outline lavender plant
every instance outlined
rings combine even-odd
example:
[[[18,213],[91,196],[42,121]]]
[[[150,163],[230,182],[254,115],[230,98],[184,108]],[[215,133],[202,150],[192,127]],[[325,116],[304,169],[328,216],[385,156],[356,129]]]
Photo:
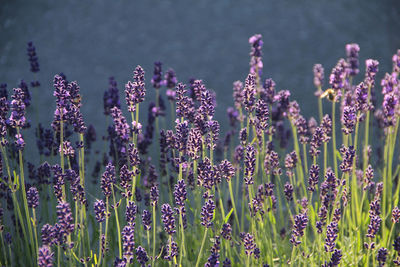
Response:
[[[5,84],[0,84],[0,266],[174,266],[299,266],[400,266],[400,195],[398,133],[400,110],[400,50],[392,57],[393,69],[378,83],[376,79],[379,62],[368,58],[364,77],[360,77],[359,45],[346,44],[346,59],[340,59],[329,75],[329,85],[324,84],[324,67],[317,63],[313,69],[318,109],[316,117],[305,118],[299,103],[291,99],[290,90],[277,90],[278,85],[270,78],[263,80],[262,35],[256,34],[249,39],[251,53],[249,73],[233,83],[233,105],[226,110],[230,129],[224,129],[215,118],[216,106],[215,93],[207,88],[204,81],[192,78],[186,86],[170,68],[163,75],[161,62],[155,62],[151,83],[157,92],[155,102],[146,102],[145,70],[139,66],[135,68],[132,79],[125,84],[125,104],[120,102],[117,84],[114,78],[109,78],[109,87],[104,94],[104,113],[107,130],[99,142],[94,125],[86,126],[81,109],[83,96],[77,83],[68,81],[64,74],[54,75],[55,112],[50,128],[45,128],[31,113],[40,83],[37,77],[30,84],[22,80],[11,93]],[[27,49],[30,71],[36,75],[40,70],[35,46],[30,42]],[[148,110],[147,122],[139,121],[139,110]],[[24,140],[32,133],[37,137],[36,146]],[[168,99],[170,107],[165,107],[163,97]],[[381,85],[381,97],[376,93]]]

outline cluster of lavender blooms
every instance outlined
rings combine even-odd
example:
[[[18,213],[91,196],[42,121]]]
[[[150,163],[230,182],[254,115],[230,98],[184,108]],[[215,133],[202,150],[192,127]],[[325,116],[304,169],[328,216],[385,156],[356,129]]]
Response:
[[[333,67],[326,86],[323,66],[317,63],[313,68],[317,99],[319,107],[316,117],[306,118],[301,112],[300,104],[292,99],[290,90],[277,90],[278,85],[270,78],[263,80],[262,35],[250,36],[250,72],[233,84],[233,106],[227,109],[228,130],[215,119],[216,93],[208,89],[204,81],[192,77],[187,84],[179,80],[172,68],[165,71],[161,62],[155,62],[151,84],[156,91],[155,101],[146,101],[145,71],[140,65],[134,69],[132,79],[125,84],[125,104],[120,101],[117,81],[111,77],[103,98],[104,114],[107,118],[107,130],[99,140],[94,125],[87,125],[81,111],[83,95],[78,84],[61,73],[54,76],[55,111],[51,125],[48,129],[31,117],[29,107],[35,103],[35,90],[41,85],[39,81],[26,82],[22,80],[11,94],[6,84],[0,84],[0,265],[16,266],[172,266],[280,266],[284,265],[339,266],[400,266],[399,198],[400,190],[397,141],[400,111],[400,50],[392,57],[393,71],[384,75],[381,83],[376,82],[379,62],[370,58],[365,61],[365,76],[360,77],[360,47],[356,44],[345,45],[345,56]],[[31,41],[27,49],[30,71],[35,74],[40,70],[35,47]],[[23,137],[33,133],[36,137],[36,148]],[[139,112],[147,109],[147,121],[139,122]],[[38,158],[26,152],[27,147],[38,152]],[[165,107],[164,98],[168,99],[170,107]],[[382,97],[376,91],[380,84]]]

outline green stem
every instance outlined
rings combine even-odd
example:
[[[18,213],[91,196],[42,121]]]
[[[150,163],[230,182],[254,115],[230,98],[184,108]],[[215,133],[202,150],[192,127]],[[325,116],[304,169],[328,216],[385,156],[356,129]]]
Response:
[[[200,249],[197,259],[195,267],[198,267],[199,266],[202,255],[202,253],[204,246],[207,235],[208,229],[206,226],[204,233]]]

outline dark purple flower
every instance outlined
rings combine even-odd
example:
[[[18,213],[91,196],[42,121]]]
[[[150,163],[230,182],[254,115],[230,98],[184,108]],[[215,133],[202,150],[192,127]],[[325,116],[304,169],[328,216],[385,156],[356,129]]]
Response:
[[[256,99],[255,97],[256,93],[256,90],[255,77],[253,74],[249,74],[246,79],[245,88],[244,86],[243,93],[243,104],[245,107],[246,111],[250,113],[251,112],[253,111]]]
[[[293,151],[286,155],[285,160],[285,168],[291,170],[295,168],[296,168],[296,166],[298,159],[297,155],[295,151]]]
[[[175,130],[176,130],[175,137],[175,148],[181,152],[183,152],[186,150],[186,146],[188,138],[189,132],[189,126],[188,121],[185,121],[181,122],[178,120],[177,119]]]
[[[104,194],[107,198],[111,196],[112,192],[112,187],[115,182],[116,182],[115,172],[115,168],[110,161],[106,167],[106,169],[102,176],[101,181],[101,187],[103,191]]]
[[[24,127],[26,123],[25,112],[26,106],[24,102],[24,99],[25,95],[21,88],[14,88],[14,93],[12,96],[12,100],[10,105],[11,111],[11,115],[9,119],[10,126],[15,127],[13,128],[20,127],[18,128]]]
[[[159,197],[159,194],[158,185],[156,184],[152,186],[150,190],[150,197],[151,203],[149,203],[153,206],[157,206],[158,201]]]
[[[338,97],[340,97],[341,91],[344,87],[345,86],[346,70],[346,65],[347,65],[344,59],[340,59],[336,65],[332,70],[332,73],[330,74],[330,78],[329,82],[333,90],[335,91],[336,95],[335,101],[337,101]]]
[[[250,72],[251,74],[261,76],[262,74],[263,65],[262,58],[262,49],[263,43],[261,34],[256,34],[249,38],[249,43],[251,46],[251,50],[250,54],[251,58],[250,63]]]
[[[52,267],[53,265],[53,254],[55,254],[51,252],[51,248],[49,246],[45,245],[41,247],[40,247],[38,251],[38,266],[41,267]]]
[[[100,200],[96,200],[96,202],[94,204],[94,209],[96,220],[100,223],[104,221],[106,216],[106,209],[104,201]]]
[[[163,223],[165,232],[170,235],[174,234],[176,232],[175,225],[175,220],[172,208],[171,207],[169,204],[163,204],[161,208],[162,218]]]
[[[173,69],[168,69],[166,73],[165,74],[164,78],[165,80],[165,84],[167,88],[171,89],[175,88],[176,84],[177,84],[177,80],[175,72]]]
[[[313,68],[314,78],[314,83],[315,87],[319,89],[323,86],[324,76],[324,69],[322,65],[320,64],[315,64]],[[318,96],[320,96],[319,94]]]
[[[397,236],[394,241],[393,245],[393,249],[399,254],[400,254],[400,236]]]
[[[42,226],[41,231],[41,236],[42,244],[48,246],[52,245],[53,244],[53,240],[55,237],[54,230],[55,230],[53,226],[49,224],[46,224]]]
[[[128,223],[134,225],[135,223],[136,215],[138,211],[137,205],[132,201],[129,201],[126,207],[126,213],[125,211],[126,220]]]
[[[293,185],[287,182],[284,186],[284,193],[287,200],[288,201],[292,201],[293,199]]]
[[[322,120],[321,122],[321,126],[320,126],[323,132],[323,142],[328,142],[330,140],[331,136],[330,137],[332,130],[332,121],[329,115],[325,115]]]
[[[27,51],[28,59],[30,63],[30,71],[34,73],[39,72],[40,68],[39,67],[38,58],[36,53],[36,49],[32,42],[28,42],[27,47]]]
[[[152,215],[149,211],[145,210],[143,210],[142,216],[142,220],[143,226],[146,231],[149,231],[151,229],[151,225],[152,221],[151,216]]]
[[[327,226],[327,230],[326,234],[327,234],[325,241],[325,245],[324,245],[326,253],[327,252],[333,252],[336,245],[336,240],[338,232],[338,225],[337,223],[333,221]]]
[[[129,81],[128,82],[125,86],[125,97],[129,112],[134,112],[136,109],[136,104],[143,102],[146,92],[144,74],[145,74],[143,69],[141,66],[137,66],[133,74],[133,82]]]
[[[399,223],[400,219],[400,209],[398,207],[394,207],[396,208],[393,208],[392,213],[392,222],[395,223]]]
[[[114,106],[120,109],[119,91],[117,87],[117,83],[114,77],[110,77],[109,80],[109,86],[108,90],[104,92],[103,100],[104,108],[104,113],[105,115],[109,115],[111,114],[111,110]]]
[[[384,95],[384,99],[382,105],[385,126],[391,126],[395,124],[395,112],[397,105],[398,107],[399,100],[397,95],[392,92]]]
[[[226,258],[223,262],[223,267],[231,267],[231,262],[229,258]]]
[[[263,86],[263,90],[260,95],[262,99],[271,105],[274,101],[275,93],[275,86],[276,86],[275,82],[271,79],[266,79],[264,82]]]
[[[74,230],[75,229],[75,225],[73,223],[73,219],[71,210],[70,206],[68,202],[60,202],[57,206],[57,215],[58,223],[61,227],[67,234],[71,234]]]
[[[154,68],[153,77],[151,80],[151,82],[154,88],[158,89],[163,85],[162,74],[162,63],[158,61],[156,62],[154,62]]]
[[[187,194],[186,185],[183,179],[181,180],[179,180],[176,185],[175,184],[173,195],[174,193],[175,202],[177,206],[181,207],[185,206],[185,202],[187,198]]]
[[[354,43],[350,44],[346,44],[346,51],[347,61],[349,65],[349,74],[350,76],[354,76],[358,74],[359,72],[359,62],[358,58],[359,56],[358,54],[360,49],[358,44]]]
[[[393,72],[395,72],[400,73],[400,49],[398,49],[396,54],[394,54],[392,58],[393,66]]]
[[[377,255],[377,259],[379,263],[379,266],[384,266],[387,258],[388,252],[386,248],[383,247],[379,249]]]
[[[213,225],[213,221],[212,223],[215,207],[216,207],[213,200],[212,199],[208,199],[203,206],[201,212],[201,224],[206,227],[208,228],[212,226]]]
[[[382,220],[378,215],[370,215],[370,222],[368,226],[368,230],[366,236],[372,239],[373,239],[379,230]]]
[[[249,233],[245,233],[242,238],[242,240],[245,250],[245,254],[248,255],[252,255],[255,248],[256,248],[256,244],[254,238],[254,236]]]
[[[196,127],[192,128],[191,128],[188,135],[187,144],[187,153],[190,158],[192,158],[192,160],[196,160],[200,158],[200,154],[202,145],[202,138],[201,131]]]
[[[111,114],[113,118],[115,127],[115,131],[120,138],[125,142],[129,140],[130,134],[130,128],[126,120],[121,111],[118,107],[117,107],[116,106],[111,109]]]
[[[29,207],[34,209],[39,206],[39,193],[35,186],[34,188],[33,186],[29,188],[29,189],[26,193],[27,200],[28,204],[28,208]]]
[[[227,240],[231,240],[232,238],[232,228],[230,224],[228,223],[226,223],[222,225],[221,234],[222,237]]]
[[[278,175],[282,172],[279,166],[279,155],[277,152],[268,149],[264,160],[264,166],[266,174],[271,174]]]
[[[256,162],[256,158],[255,154],[256,152],[254,147],[250,144],[246,147],[246,154],[244,162],[245,166],[244,178],[246,185],[249,185],[254,183],[253,177],[255,169]]]
[[[142,265],[140,266],[145,267],[147,262],[149,261],[149,258],[146,251],[143,247],[140,246],[136,248],[136,255],[138,262]]]
[[[256,104],[256,127],[264,132],[268,127],[269,112],[268,105],[264,100],[260,99],[259,99]]]
[[[243,101],[243,83],[240,81],[235,81],[233,84],[233,95],[235,107],[239,110],[241,108]]]
[[[376,60],[371,59],[367,59],[365,62],[366,66],[366,77],[370,79],[368,80],[373,82],[373,81],[378,71],[379,62]]]
[[[319,173],[320,169],[318,165],[312,164],[309,171],[309,175],[308,182],[309,186],[307,189],[310,191],[314,192],[315,190],[315,188],[318,183],[319,177]]]
[[[219,165],[219,169],[221,176],[227,180],[229,182],[234,175],[235,175],[236,171],[232,164],[227,160],[223,160]]]
[[[297,239],[303,236],[304,234],[304,230],[306,227],[308,223],[308,219],[309,221],[307,214],[299,213],[301,214],[296,215],[294,219],[294,223],[293,227],[292,234],[290,241],[292,244],[296,246],[300,244],[302,242],[298,240]]]
[[[345,106],[343,110],[342,119],[341,117],[342,125],[342,131],[347,135],[353,132],[354,131],[354,127],[357,121],[356,110],[356,108],[352,106]]]
[[[355,154],[355,150],[353,146],[345,147],[343,144],[341,148],[340,147],[340,152],[342,155],[343,162],[340,164],[340,168],[342,172],[349,172],[352,170]]]
[[[135,224],[133,223],[134,224],[129,224],[124,227],[121,234],[122,235],[123,247],[123,256],[126,262],[128,263],[132,263],[134,254],[135,246],[135,242],[134,238],[135,234]]]
[[[340,262],[342,257],[341,250],[335,249],[333,253],[332,254],[330,262],[328,263],[323,264],[322,267],[335,267],[339,266]]]

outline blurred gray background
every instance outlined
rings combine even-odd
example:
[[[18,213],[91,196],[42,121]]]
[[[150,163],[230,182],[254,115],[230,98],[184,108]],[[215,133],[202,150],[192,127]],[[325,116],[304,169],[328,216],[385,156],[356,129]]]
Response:
[[[231,96],[233,80],[245,80],[249,67],[249,47],[248,38],[255,33],[262,33],[264,42],[263,54],[264,68],[263,79],[271,77],[277,82],[277,89],[291,89],[293,99],[298,100],[305,116],[316,115],[316,100],[313,95],[314,90],[312,68],[315,63],[322,63],[327,77],[338,59],[345,56],[345,43],[357,42],[360,46],[361,74],[356,81],[363,78],[366,58],[374,58],[381,62],[378,79],[391,70],[391,57],[400,46],[400,0],[363,1],[265,1],[201,0],[197,1],[179,0],[114,1],[100,0],[93,1],[73,0],[56,1],[52,0],[0,0],[0,82],[7,82],[10,89],[16,86],[20,79],[32,80],[26,53],[26,42],[33,41],[36,47],[40,65],[39,79],[42,84],[39,95],[40,113],[41,120],[47,123],[51,121],[55,105],[52,84],[53,76],[62,71],[70,81],[78,80],[83,96],[83,112],[86,122],[94,125],[103,132],[104,119],[102,107],[103,92],[108,86],[108,76],[115,76],[122,96],[123,85],[129,80],[136,65],[141,64],[147,73],[147,101],[153,100],[155,95],[150,83],[153,70],[153,61],[161,60],[165,71],[169,67],[175,69],[179,81],[187,82],[190,77],[203,79],[207,87],[217,92],[218,107],[216,117],[223,125],[227,126],[225,111],[233,102]]]

